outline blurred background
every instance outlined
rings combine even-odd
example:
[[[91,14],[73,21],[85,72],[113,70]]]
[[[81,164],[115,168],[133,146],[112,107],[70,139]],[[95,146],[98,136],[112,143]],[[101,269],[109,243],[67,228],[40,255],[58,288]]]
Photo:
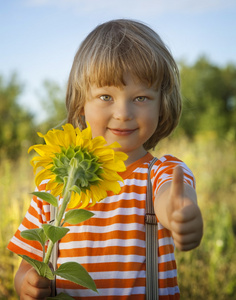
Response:
[[[169,153],[177,156],[188,164],[195,175],[197,183],[198,200],[204,217],[204,237],[200,247],[193,251],[185,253],[176,251],[181,299],[225,299],[235,299],[236,291],[236,129],[236,4],[235,0],[115,0],[9,0],[0,2],[0,196],[0,299],[17,299],[13,286],[13,278],[19,264],[19,258],[6,250],[7,244],[21,222],[30,202],[30,192],[34,190],[34,176],[27,151],[29,146],[43,141],[37,136],[37,131],[43,132],[62,123],[66,119],[65,94],[67,80],[75,53],[84,37],[98,24],[115,18],[129,18],[142,21],[158,32],[169,48],[179,65],[181,76],[184,107],[180,125],[172,136],[158,144],[154,152],[157,157]]]

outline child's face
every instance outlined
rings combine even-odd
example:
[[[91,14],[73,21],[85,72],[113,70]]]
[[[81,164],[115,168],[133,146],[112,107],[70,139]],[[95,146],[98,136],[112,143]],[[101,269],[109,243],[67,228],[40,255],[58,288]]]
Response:
[[[109,86],[99,87],[95,85],[92,85],[90,90],[89,97],[85,102],[84,109],[85,120],[90,124],[92,131],[93,137],[102,136],[106,139],[108,145],[116,141],[121,145],[120,151],[125,152],[130,157],[127,161],[127,165],[137,160],[146,154],[143,144],[150,138],[157,128],[159,118],[160,102],[160,93],[152,88],[150,88],[143,84],[135,82],[131,76],[124,76],[125,85],[121,87]]]

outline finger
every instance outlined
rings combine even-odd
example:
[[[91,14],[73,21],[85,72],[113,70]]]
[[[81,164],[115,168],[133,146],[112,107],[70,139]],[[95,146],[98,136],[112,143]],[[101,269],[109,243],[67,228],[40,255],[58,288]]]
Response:
[[[181,251],[188,251],[194,249],[199,246],[199,242],[194,242],[187,244],[183,244],[179,243],[176,241],[174,241],[175,245],[176,248]]]
[[[41,289],[40,289],[35,288],[28,290],[26,295],[29,296],[30,299],[44,300],[51,295],[51,289],[49,288],[45,289],[47,288]],[[25,299],[25,298],[26,297],[22,298]]]
[[[172,217],[175,222],[184,223],[189,222],[195,219],[201,215],[199,207],[191,202],[192,203],[187,206],[185,206],[181,209],[174,212]],[[183,201],[184,202],[185,198]]]
[[[184,203],[183,201],[184,191],[184,175],[182,167],[178,166],[174,169],[173,173],[173,177],[171,187],[171,200],[173,204],[173,207],[177,210],[183,207]]]
[[[180,244],[185,245],[193,243],[198,243],[196,242],[200,239],[198,239],[196,233],[191,233],[183,235],[177,234],[179,233],[172,232],[172,236],[175,242],[176,243]]]
[[[38,274],[36,270],[33,270],[28,278],[28,281],[30,284],[31,285],[38,288],[46,288],[50,287],[51,281],[48,279],[39,275]]]
[[[182,222],[178,223],[180,222],[173,221],[171,222],[171,226],[172,232],[176,232],[174,233],[181,235],[185,235],[189,234],[194,233],[196,232],[198,228],[196,228],[196,222],[194,218],[193,220],[184,223]]]

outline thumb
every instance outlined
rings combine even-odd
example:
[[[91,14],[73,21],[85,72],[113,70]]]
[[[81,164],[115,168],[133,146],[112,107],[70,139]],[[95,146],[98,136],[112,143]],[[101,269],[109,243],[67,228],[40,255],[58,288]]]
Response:
[[[173,177],[172,181],[170,194],[170,198],[172,209],[173,211],[181,209],[184,205],[184,174],[183,170],[181,166],[176,166],[173,172]]]

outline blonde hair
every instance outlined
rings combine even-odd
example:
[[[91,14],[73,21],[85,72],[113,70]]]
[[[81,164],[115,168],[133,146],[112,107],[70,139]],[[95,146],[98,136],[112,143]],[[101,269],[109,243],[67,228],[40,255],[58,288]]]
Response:
[[[107,22],[96,27],[85,39],[80,46],[75,56],[69,78],[66,99],[66,103],[68,114],[68,122],[76,127],[78,126],[82,129],[86,127],[85,119],[81,114],[91,84],[95,84],[100,87],[105,86],[114,86],[119,87],[125,84],[123,77],[125,73],[129,73],[139,81],[146,84],[150,87],[161,90],[161,104],[159,122],[156,131],[144,145],[145,149],[148,150],[156,146],[159,141],[170,134],[178,124],[181,112],[182,102],[181,103],[179,72],[175,61],[165,45],[157,33],[147,26],[139,22],[131,20],[121,19]]]

